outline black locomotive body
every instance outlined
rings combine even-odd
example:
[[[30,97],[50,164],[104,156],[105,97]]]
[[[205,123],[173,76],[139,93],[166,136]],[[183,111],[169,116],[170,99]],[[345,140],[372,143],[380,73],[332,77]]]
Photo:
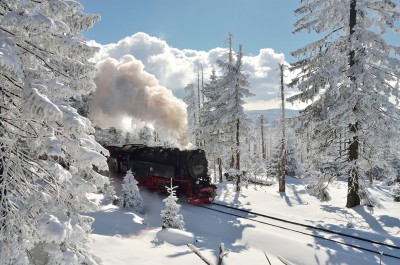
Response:
[[[110,154],[109,164],[111,170],[118,174],[125,174],[128,170],[132,171],[139,184],[146,186],[150,189],[162,193],[166,191],[165,186],[169,186],[172,178],[173,186],[178,186],[178,193],[184,194],[188,197],[188,201],[193,204],[201,204],[210,202],[214,199],[216,186],[211,184],[208,174],[208,165],[204,150],[199,149],[193,150],[179,150],[178,148],[150,147],[145,145],[131,144],[120,147],[108,147]]]

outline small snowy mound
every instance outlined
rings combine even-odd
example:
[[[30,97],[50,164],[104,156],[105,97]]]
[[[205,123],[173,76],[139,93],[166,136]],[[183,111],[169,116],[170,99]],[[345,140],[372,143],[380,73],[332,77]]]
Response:
[[[189,244],[190,242],[192,245],[195,241],[195,237],[192,233],[180,230],[179,229],[167,228],[168,229],[163,229],[157,233],[157,239],[162,242],[166,242],[176,246],[185,245]]]

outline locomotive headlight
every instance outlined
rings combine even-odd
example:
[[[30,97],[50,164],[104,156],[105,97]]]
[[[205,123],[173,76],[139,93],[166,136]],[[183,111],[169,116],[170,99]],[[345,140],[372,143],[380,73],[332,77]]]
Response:
[[[200,183],[198,179],[196,182],[197,185]]]

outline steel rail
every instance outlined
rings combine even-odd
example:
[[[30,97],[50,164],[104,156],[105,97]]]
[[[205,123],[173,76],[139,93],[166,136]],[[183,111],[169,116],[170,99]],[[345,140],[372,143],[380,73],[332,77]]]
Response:
[[[314,226],[300,223],[272,216],[254,212],[247,210],[234,207],[214,202],[213,204],[227,208],[247,213],[252,214],[270,219],[287,223],[308,228],[325,232],[333,234],[347,237],[363,241],[370,243],[388,247],[391,248],[400,250],[400,246],[393,245],[369,239],[362,238],[358,236],[350,235],[348,234],[335,231],[324,228]]]
[[[243,216],[238,214],[231,213],[213,208],[207,207],[203,205],[198,205],[200,207],[218,212],[225,214],[252,221],[286,230],[313,237],[321,239],[332,242],[338,244],[344,245],[352,248],[361,250],[376,254],[380,256],[384,256],[389,257],[400,260],[400,257],[375,250],[369,249],[364,247],[358,246],[328,238],[318,235],[311,234],[290,228],[275,224],[269,223],[252,218]],[[334,232],[326,229],[319,228],[283,219],[265,215],[263,214],[259,214],[249,211],[217,203],[211,203],[213,204],[240,211],[256,215],[274,220],[282,222],[305,227],[313,229],[320,230],[326,232],[331,233]],[[365,241],[371,243],[367,240],[359,239],[355,236],[349,236],[354,239]],[[348,235],[341,233],[334,233],[332,234],[342,235],[347,237]],[[385,244],[388,247],[398,248],[397,246],[393,246]],[[371,240],[375,244],[381,244],[380,242],[376,242]]]

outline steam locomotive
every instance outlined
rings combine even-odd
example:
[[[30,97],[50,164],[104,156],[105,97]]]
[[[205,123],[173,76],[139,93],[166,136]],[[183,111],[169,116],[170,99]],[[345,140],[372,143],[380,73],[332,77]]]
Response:
[[[165,186],[169,186],[172,178],[173,185],[178,187],[177,190],[178,194],[183,194],[187,196],[189,203],[197,205],[212,202],[215,196],[216,185],[211,184],[211,179],[208,175],[208,165],[204,150],[199,149],[195,150],[180,150],[177,148],[153,147],[137,144],[128,144],[121,147],[111,146],[105,147],[110,151],[109,164],[110,170],[118,174],[124,174],[129,170],[131,170],[139,184],[145,186],[151,190],[161,193],[167,192]]]

